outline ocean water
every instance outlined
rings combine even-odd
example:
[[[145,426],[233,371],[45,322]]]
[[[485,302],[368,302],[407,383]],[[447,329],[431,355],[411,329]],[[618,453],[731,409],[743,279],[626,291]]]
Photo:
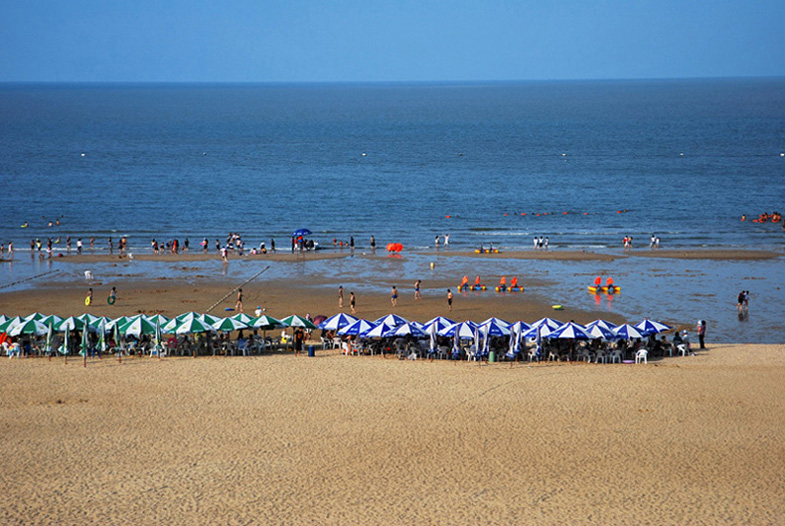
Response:
[[[251,245],[274,238],[283,246],[294,229],[308,227],[323,246],[353,236],[360,247],[374,234],[381,247],[394,240],[409,248],[432,246],[435,235],[450,233],[453,247],[472,247],[490,243],[507,249],[528,248],[534,235],[548,236],[554,248],[606,250],[620,246],[623,235],[633,235],[639,247],[656,233],[664,248],[739,247],[783,249],[785,237],[780,225],[740,222],[738,217],[785,209],[785,79],[462,84],[283,85],[0,85],[0,176],[5,196],[0,212],[0,241],[24,251],[33,238],[72,239],[94,237],[102,250],[108,237],[128,236],[132,250],[149,250],[150,239],[225,239],[227,232],[240,232]],[[46,227],[55,218],[62,218],[60,227]]]

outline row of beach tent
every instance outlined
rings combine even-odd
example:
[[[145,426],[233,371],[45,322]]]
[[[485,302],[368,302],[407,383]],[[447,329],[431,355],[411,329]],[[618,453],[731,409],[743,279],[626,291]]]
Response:
[[[190,311],[171,319],[160,314],[149,316],[142,314],[112,318],[83,314],[79,316],[62,318],[58,316],[36,313],[23,317],[7,317],[0,314],[0,333],[6,332],[13,337],[21,335],[47,335],[47,343],[51,342],[53,332],[82,331],[84,336],[89,332],[97,332],[103,343],[105,333],[113,333],[116,341],[121,337],[151,335],[160,343],[162,334],[189,334],[211,332],[228,332],[253,329],[263,330],[290,327],[331,331],[339,335],[370,339],[375,338],[429,338],[432,350],[436,345],[436,336],[453,338],[455,348],[460,345],[460,340],[474,340],[475,345],[487,347],[491,337],[509,337],[510,353],[519,353],[522,339],[531,339],[539,342],[543,339],[589,340],[596,339],[610,340],[646,338],[651,335],[670,330],[670,326],[647,318],[635,325],[626,324],[618,325],[602,320],[597,320],[584,326],[573,322],[566,323],[550,318],[543,318],[531,324],[520,321],[512,323],[493,317],[479,323],[471,321],[459,322],[440,316],[422,324],[391,313],[372,322],[343,313],[339,313],[316,324],[308,318],[293,315],[279,320],[270,316],[251,317],[243,313],[224,318]]]

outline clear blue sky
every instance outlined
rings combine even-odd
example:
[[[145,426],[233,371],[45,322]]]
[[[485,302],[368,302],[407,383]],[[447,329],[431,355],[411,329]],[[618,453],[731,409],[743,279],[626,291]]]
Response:
[[[228,0],[224,1],[174,0],[5,0],[0,3],[0,81],[195,81],[220,82],[375,81],[434,81],[785,76],[785,0],[566,0],[473,1],[387,0]]]

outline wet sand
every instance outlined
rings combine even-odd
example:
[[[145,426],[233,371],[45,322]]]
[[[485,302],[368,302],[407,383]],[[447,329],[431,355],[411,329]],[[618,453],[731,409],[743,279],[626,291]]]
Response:
[[[314,358],[273,355],[228,358],[106,359],[88,364],[40,359],[1,361],[0,433],[4,450],[0,482],[3,497],[0,524],[133,524],[585,524],[780,524],[785,516],[781,475],[785,472],[785,382],[785,346],[718,345],[697,356],[667,358],[647,365],[557,364],[516,365],[384,360],[378,357],[350,357],[323,351]]]

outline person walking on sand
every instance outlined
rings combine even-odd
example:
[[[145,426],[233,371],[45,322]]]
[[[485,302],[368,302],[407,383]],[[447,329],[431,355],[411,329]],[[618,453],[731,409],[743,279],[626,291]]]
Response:
[[[414,285],[415,292],[414,297],[415,300],[420,300],[421,298],[420,290],[421,280],[417,279]]]
[[[107,299],[107,303],[110,305],[114,305],[116,301],[116,287],[113,286]]]
[[[339,308],[343,309],[344,299],[343,287],[339,286],[338,293],[338,304]]]
[[[700,320],[698,324],[697,329],[699,339],[700,349],[705,349],[706,320]]]
[[[237,298],[235,308],[235,310],[239,312],[239,313],[243,313],[243,293],[242,288],[238,289]]]
[[[448,310],[452,312],[453,294],[450,289],[447,289],[447,296]]]
[[[87,295],[85,299],[85,305],[88,306],[92,305],[93,293],[93,289],[89,287]]]
[[[350,292],[350,306],[351,312],[352,314],[356,313],[356,308],[355,310],[356,302],[356,298],[354,292]]]
[[[397,289],[395,285],[393,285],[391,291],[391,302],[393,307],[397,306],[397,300],[398,294]]]

